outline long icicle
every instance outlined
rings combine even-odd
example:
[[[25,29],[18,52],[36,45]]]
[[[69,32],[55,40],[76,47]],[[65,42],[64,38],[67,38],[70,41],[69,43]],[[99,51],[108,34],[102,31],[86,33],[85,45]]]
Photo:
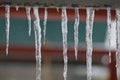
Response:
[[[26,11],[28,22],[29,31],[28,32],[29,36],[31,36],[31,17],[30,13],[31,7],[26,7]]]
[[[45,45],[46,36],[45,38],[46,34],[46,29],[47,21],[47,17],[48,15],[47,8],[45,8],[44,15],[44,25],[43,23],[44,27],[44,43]]]
[[[41,33],[40,20],[38,12],[38,7],[34,7],[33,10],[34,10],[34,14],[35,18],[34,25],[35,39],[36,53],[36,80],[41,80]]]
[[[120,71],[120,9],[116,9],[116,19],[117,17],[116,26],[116,68],[117,72],[116,70],[117,74],[117,80],[120,80],[120,73],[119,75]]]
[[[86,26],[86,40],[87,50],[86,54],[87,62],[87,80],[91,80],[92,78],[92,52],[93,48],[92,39],[93,25],[94,19],[94,9],[92,8],[87,8],[87,13]]]
[[[108,37],[109,49],[109,63],[111,63],[111,12],[110,8],[107,8],[107,20],[108,32],[107,33]]]
[[[8,5],[7,4],[5,8],[6,14],[5,12],[6,22],[6,55],[8,55],[9,42],[9,35],[10,23],[10,6]]]
[[[75,8],[75,17],[74,30],[74,41],[75,43],[74,47],[75,51],[75,58],[77,61],[78,48],[78,33],[79,21],[79,9],[77,8]]]
[[[63,51],[64,65],[64,69],[63,74],[64,80],[68,79],[67,78],[67,64],[68,60],[67,53],[67,18],[66,7],[63,7],[62,10],[62,16],[61,14],[62,18],[62,24],[61,22],[62,27],[62,31],[63,43]]]

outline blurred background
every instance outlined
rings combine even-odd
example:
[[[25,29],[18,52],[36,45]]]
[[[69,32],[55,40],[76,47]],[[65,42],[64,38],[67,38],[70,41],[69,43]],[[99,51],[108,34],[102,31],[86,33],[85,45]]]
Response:
[[[26,16],[25,8],[19,8],[17,12],[14,7],[11,8],[10,31],[10,39],[9,54],[7,57],[5,53],[6,43],[6,34],[5,27],[6,29],[5,22],[5,9],[4,7],[0,7],[0,79],[3,80],[35,80],[35,72],[36,68],[35,55],[35,42],[34,37],[33,20],[34,22],[33,10],[31,10],[32,22],[32,33],[30,37],[29,38],[28,31],[28,22]],[[42,38],[42,80],[62,80],[63,78],[63,74],[62,76],[63,70],[63,64],[64,66],[62,51],[63,51],[62,47],[62,43],[61,22],[61,10],[60,8],[58,13],[56,9],[51,8],[49,9],[48,10],[48,19],[46,33],[46,42],[47,43],[43,44],[43,35]],[[92,80],[118,80],[116,79],[115,58],[115,50],[114,52],[115,46],[115,29],[113,29],[112,42],[111,40],[112,46],[112,61],[113,62],[109,63],[108,58],[108,50],[107,29],[107,21],[106,23],[107,15],[106,10],[96,10],[95,15],[94,27],[93,32],[93,43],[94,47],[93,54],[93,66],[92,71],[93,75]],[[85,33],[86,21],[86,10],[84,9],[80,9],[79,12],[80,16],[79,33],[79,45],[78,58],[77,62],[75,59],[74,52],[74,9],[67,9],[68,19],[68,56],[69,60],[68,65],[68,80],[86,80],[86,46],[85,37],[86,31]],[[42,35],[43,33],[43,23],[44,9],[40,7],[39,11],[40,19],[41,17],[40,25],[42,29]],[[111,10],[112,16],[112,26],[115,26],[115,20],[114,22],[115,15],[115,11]]]

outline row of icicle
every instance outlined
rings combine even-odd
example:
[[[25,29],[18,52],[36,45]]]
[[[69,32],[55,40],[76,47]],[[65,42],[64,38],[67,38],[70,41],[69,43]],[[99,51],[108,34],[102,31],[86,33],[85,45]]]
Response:
[[[92,38],[93,27],[94,19],[94,15],[95,9],[90,7],[86,9],[87,13],[86,22],[86,41],[87,49],[86,53],[87,67],[87,80],[91,80],[92,78],[92,53],[93,49]],[[35,18],[34,23],[35,42],[36,54],[36,80],[41,80],[41,36],[42,38],[41,34],[40,19],[38,9],[40,7],[33,7],[34,14]],[[67,16],[66,7],[62,7],[62,11],[61,18],[62,16],[61,23],[62,32],[63,44],[63,53],[64,65],[64,69],[63,74],[64,80],[67,80],[67,64],[68,60],[67,53],[67,20],[68,22]],[[119,76],[120,70],[120,33],[119,35],[120,29],[120,10],[118,9],[116,9],[116,27],[116,44],[116,61],[117,75],[117,79],[120,80],[120,74]],[[75,53],[75,57],[77,61],[78,45],[78,30],[80,19],[79,12],[79,8],[75,8],[75,15],[74,32],[74,39],[75,45],[74,44]],[[5,12],[6,20],[6,51],[6,55],[8,55],[9,39],[10,20],[10,6],[8,5],[5,6],[6,14]],[[109,49],[109,62],[111,62],[111,26],[111,12],[110,8],[107,8],[107,18],[108,32]],[[31,7],[26,7],[26,12],[28,20],[28,25],[29,29],[28,31],[29,37],[31,34],[31,14],[30,16]],[[45,8],[44,17],[44,44],[45,42],[46,29],[47,21],[47,17],[48,13],[47,12],[47,8]],[[16,7],[17,12],[19,8],[18,6],[17,6]],[[58,12],[58,7],[57,10]]]

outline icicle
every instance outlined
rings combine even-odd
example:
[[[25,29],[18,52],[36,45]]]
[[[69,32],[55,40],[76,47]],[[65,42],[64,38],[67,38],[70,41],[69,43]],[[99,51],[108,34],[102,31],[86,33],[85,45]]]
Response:
[[[62,31],[63,43],[63,50],[64,64],[64,70],[63,74],[64,80],[66,80],[67,76],[67,64],[68,60],[67,55],[67,18],[66,7],[63,7],[62,10],[62,16],[61,14],[62,18],[62,25],[61,23],[62,27]]]
[[[108,32],[107,31],[109,45],[109,63],[111,63],[111,13],[110,8],[107,8],[107,20]]]
[[[9,42],[9,35],[10,23],[10,6],[8,5],[7,4],[5,8],[6,14],[5,12],[6,22],[6,40],[7,38],[6,43],[6,55],[8,55]]]
[[[45,8],[44,17],[44,45],[45,43],[46,30],[47,20],[48,11],[47,13],[47,8]]]
[[[86,54],[87,62],[87,80],[91,80],[92,76],[92,49],[93,51],[92,37],[93,26],[94,18],[94,9],[92,8],[87,8],[87,12],[86,25],[86,40],[87,50]]]
[[[59,7],[56,8],[56,9],[59,14]]]
[[[31,17],[30,12],[31,8],[30,7],[26,7],[26,11],[28,22],[29,30],[28,33],[30,37],[31,35]]]
[[[79,9],[77,8],[75,8],[75,17],[74,30],[74,38],[75,46],[74,44],[75,53],[75,57],[77,61],[78,48],[78,33],[79,21]]]
[[[116,70],[117,74],[117,80],[120,80],[120,9],[116,9],[116,15],[117,19],[116,24],[116,67],[117,69],[116,68],[117,72]]]
[[[19,8],[19,6],[15,6],[16,10],[17,12]]]
[[[35,39],[36,53],[36,80],[41,80],[41,33],[40,20],[38,12],[38,7],[34,7],[33,10],[34,10],[34,14],[35,18],[34,25]]]

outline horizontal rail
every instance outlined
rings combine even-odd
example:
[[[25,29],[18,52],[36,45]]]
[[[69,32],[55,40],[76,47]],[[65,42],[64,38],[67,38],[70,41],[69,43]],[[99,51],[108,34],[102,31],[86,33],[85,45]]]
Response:
[[[20,7],[18,11],[16,11],[15,7],[11,7],[10,10],[10,18],[25,19],[26,19],[27,15],[26,17],[26,12],[25,8],[21,7]],[[61,20],[61,9],[59,9],[59,13],[55,8],[49,8],[48,11],[48,20]],[[95,13],[95,20],[94,18],[95,21],[106,22],[107,20],[107,11],[105,10],[96,10]],[[86,19],[86,10],[84,9],[79,9],[80,21],[85,21]],[[74,16],[75,12],[74,9],[67,9],[67,15],[69,20],[74,20]],[[5,18],[5,7],[0,7],[0,18]],[[44,8],[39,8],[39,12],[40,10],[39,15],[42,20],[44,17]],[[111,13],[112,20],[116,19],[115,18],[115,10],[112,10]],[[32,8],[31,12],[31,16],[33,20],[34,19],[33,10]]]

